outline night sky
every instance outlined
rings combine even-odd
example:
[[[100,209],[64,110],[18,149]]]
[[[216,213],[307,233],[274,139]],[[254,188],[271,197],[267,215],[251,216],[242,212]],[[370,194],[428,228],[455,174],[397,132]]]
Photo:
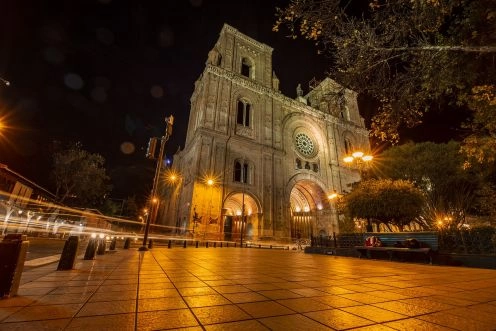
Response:
[[[53,189],[48,177],[51,166],[51,147],[53,141],[70,142],[80,141],[84,149],[104,156],[108,173],[113,179],[113,198],[124,198],[135,193],[138,198],[149,194],[155,163],[144,158],[149,137],[162,135],[165,127],[164,118],[171,114],[175,116],[174,132],[166,147],[166,153],[169,158],[184,144],[189,113],[189,100],[196,80],[203,71],[208,52],[216,42],[223,24],[227,23],[247,35],[274,48],[273,67],[280,80],[280,88],[285,95],[294,97],[299,82],[307,93],[309,81],[314,77],[321,80],[325,75],[327,58],[317,55],[311,42],[286,38],[284,32],[271,32],[276,6],[284,6],[285,0],[224,1],[220,0],[162,0],[152,1],[96,0],[41,1],[0,0],[0,76],[10,81],[12,86],[0,85],[0,114],[11,128],[0,136],[0,162],[47,188]],[[430,122],[434,133],[452,127],[450,122],[439,122],[436,118]],[[428,129],[408,133],[416,140],[429,140]]]

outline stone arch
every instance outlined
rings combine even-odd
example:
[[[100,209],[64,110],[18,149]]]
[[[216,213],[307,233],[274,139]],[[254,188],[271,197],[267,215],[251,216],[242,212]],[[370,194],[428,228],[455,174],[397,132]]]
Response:
[[[222,221],[221,228],[222,234],[221,239],[231,241],[229,240],[237,241],[241,239],[241,232],[243,228],[243,238],[247,240],[254,240],[261,236],[262,220],[262,211],[261,204],[258,198],[245,190],[238,191],[234,191],[227,195],[223,202],[222,213],[221,217]],[[251,228],[250,232],[246,231]],[[242,219],[245,222],[242,224]]]
[[[332,211],[333,207],[328,198],[329,190],[323,182],[317,176],[306,173],[301,173],[294,176],[288,181],[285,191],[285,200],[289,207],[286,210],[286,215],[288,235],[291,239],[302,238],[308,238],[313,235],[324,232],[327,233],[333,232],[335,224],[332,218]]]

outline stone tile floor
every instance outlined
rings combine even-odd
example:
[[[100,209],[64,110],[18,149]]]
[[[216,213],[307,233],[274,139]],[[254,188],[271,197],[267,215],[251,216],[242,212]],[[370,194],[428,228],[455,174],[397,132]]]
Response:
[[[193,330],[458,330],[496,330],[496,270],[438,266],[307,254],[297,251],[236,248],[155,248],[147,252],[139,252],[135,249],[119,250],[113,254],[99,255],[95,261],[78,260],[75,270],[55,272],[56,264],[24,270],[18,296],[0,300],[0,330],[155,330],[170,329]]]

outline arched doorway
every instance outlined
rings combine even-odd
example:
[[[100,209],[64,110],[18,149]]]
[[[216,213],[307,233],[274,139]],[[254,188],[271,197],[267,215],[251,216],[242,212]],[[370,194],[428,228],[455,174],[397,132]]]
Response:
[[[249,193],[237,192],[228,196],[224,203],[222,211],[222,223],[221,230],[223,233],[223,239],[229,241],[237,241],[241,239],[241,232],[243,228],[243,236],[244,240],[254,240],[260,236],[261,222],[261,214],[259,206],[257,202]],[[243,219],[245,223],[241,223]]]
[[[292,239],[309,238],[314,235],[326,233],[328,235],[332,230],[329,229],[329,224],[333,225],[331,217],[332,213],[330,204],[327,198],[326,192],[315,182],[310,179],[303,179],[295,182],[290,194],[290,235]]]

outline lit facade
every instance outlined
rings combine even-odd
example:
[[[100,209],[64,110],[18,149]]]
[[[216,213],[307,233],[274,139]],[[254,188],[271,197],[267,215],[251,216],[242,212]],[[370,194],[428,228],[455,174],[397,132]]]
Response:
[[[311,234],[327,236],[339,231],[336,211],[328,196],[333,191],[341,193],[349,191],[350,184],[359,180],[359,172],[346,166],[342,159],[354,149],[369,150],[368,132],[359,113],[356,93],[341,86],[329,78],[312,85],[309,93],[304,95],[299,85],[296,99],[285,96],[279,91],[279,81],[272,68],[272,48],[245,35],[225,24],[217,42],[208,55],[205,69],[196,82],[191,101],[191,108],[185,147],[174,156],[173,167],[181,178],[170,191],[160,223],[174,227],[197,238],[228,240],[239,240],[242,226],[245,240],[290,240],[296,238],[308,238]],[[206,181],[210,176],[214,178],[213,184]]]

